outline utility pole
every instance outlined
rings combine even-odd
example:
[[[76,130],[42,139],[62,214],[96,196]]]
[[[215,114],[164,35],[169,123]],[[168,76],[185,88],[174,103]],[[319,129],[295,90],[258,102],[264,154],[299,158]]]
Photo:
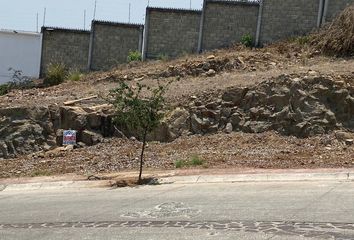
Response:
[[[95,0],[94,9],[93,21],[94,19],[95,21],[96,14],[97,4],[97,0]]]
[[[84,28],[83,28],[85,31],[86,27],[86,8],[84,11]]]
[[[130,24],[131,18],[131,3],[129,3],[129,14],[128,21]]]
[[[36,18],[36,32],[38,32],[39,28],[38,30],[39,26],[39,15],[37,11]]]
[[[43,26],[45,26],[46,16],[46,8],[44,8],[43,22]]]
[[[190,0],[190,9],[192,9],[192,0]]]

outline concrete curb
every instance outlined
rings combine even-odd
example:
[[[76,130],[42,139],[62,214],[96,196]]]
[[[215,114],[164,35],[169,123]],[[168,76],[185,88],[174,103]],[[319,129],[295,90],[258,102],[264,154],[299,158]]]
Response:
[[[104,180],[100,181],[64,181],[52,182],[34,183],[12,184],[4,185],[0,185],[0,192],[22,191],[46,190],[69,189],[91,188],[103,188],[112,186],[112,181],[107,180]]]
[[[224,183],[247,182],[288,182],[311,181],[354,181],[354,172],[344,172],[319,172],[295,173],[291,172],[285,173],[261,173],[239,174],[211,175],[199,175],[181,176],[163,177],[158,179],[158,183],[163,184],[191,184],[214,183]],[[70,189],[104,188],[110,188],[115,181],[113,180],[86,181],[82,180],[76,181],[70,180],[72,181],[59,181],[45,182],[4,184],[0,184],[0,192],[24,191],[47,190]]]
[[[354,181],[354,172],[339,172],[335,173],[283,173],[277,174],[246,174],[224,175],[207,175],[185,176],[179,176],[163,178],[159,179],[159,183],[164,184],[185,184],[208,183],[222,183],[245,182],[274,182],[305,181]]]

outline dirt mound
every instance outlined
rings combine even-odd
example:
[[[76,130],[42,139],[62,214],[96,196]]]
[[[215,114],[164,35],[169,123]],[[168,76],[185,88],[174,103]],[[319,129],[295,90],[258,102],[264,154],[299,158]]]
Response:
[[[354,56],[354,5],[348,7],[331,23],[323,28],[318,32],[311,36],[311,43],[315,48],[323,53],[328,55],[343,56]]]

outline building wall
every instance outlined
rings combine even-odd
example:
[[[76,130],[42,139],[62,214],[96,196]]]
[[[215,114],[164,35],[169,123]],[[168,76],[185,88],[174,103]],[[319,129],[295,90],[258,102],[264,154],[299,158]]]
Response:
[[[90,31],[53,28],[42,28],[43,39],[42,42],[42,52],[41,71],[41,75],[44,76],[50,63],[60,63],[64,64],[68,68],[77,70],[82,71],[87,71],[89,49],[90,35]]]
[[[317,27],[319,15],[323,11],[320,8],[320,0],[264,0],[263,7],[260,41],[261,44],[268,43],[296,35],[302,35],[308,33]]]
[[[199,31],[201,16],[201,11],[189,10],[173,9],[151,8],[147,8],[146,25],[144,53],[146,58],[156,58],[160,55],[164,55],[170,57],[175,57],[187,53],[197,53]]]
[[[120,63],[126,63],[130,51],[137,51],[141,52],[142,48],[143,38],[143,25],[129,24],[124,24],[108,22],[98,21],[92,21],[91,41],[91,45],[90,70],[106,70],[111,68],[115,66]]]
[[[328,2],[328,9],[326,15],[326,21],[332,21],[335,17],[336,16],[348,6],[351,4],[354,4],[354,0],[327,0]]]
[[[23,75],[29,77],[38,78],[39,74],[41,51],[41,34],[35,33],[24,33],[12,31],[0,31],[0,84],[7,82],[11,80],[11,72],[7,69],[11,68],[22,71]]]
[[[244,35],[249,34],[255,39],[257,27],[257,23],[259,7],[259,4],[254,2],[226,1],[211,0],[207,0],[204,12],[204,20],[202,36],[202,50],[210,50],[229,46],[235,43],[239,43]]]

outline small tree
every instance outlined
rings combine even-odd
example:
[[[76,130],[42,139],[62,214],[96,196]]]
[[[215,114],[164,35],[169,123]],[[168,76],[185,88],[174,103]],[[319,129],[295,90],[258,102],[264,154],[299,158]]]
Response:
[[[140,158],[140,165],[138,183],[142,185],[142,175],[144,160],[144,155],[146,144],[146,139],[148,134],[158,127],[163,117],[163,111],[165,104],[164,94],[168,85],[163,86],[159,83],[155,89],[138,83],[136,87],[128,85],[126,82],[120,82],[119,87],[113,90],[110,94],[114,97],[113,103],[115,107],[115,113],[114,122],[118,127],[123,128],[129,132],[137,134],[142,141],[142,146]]]

